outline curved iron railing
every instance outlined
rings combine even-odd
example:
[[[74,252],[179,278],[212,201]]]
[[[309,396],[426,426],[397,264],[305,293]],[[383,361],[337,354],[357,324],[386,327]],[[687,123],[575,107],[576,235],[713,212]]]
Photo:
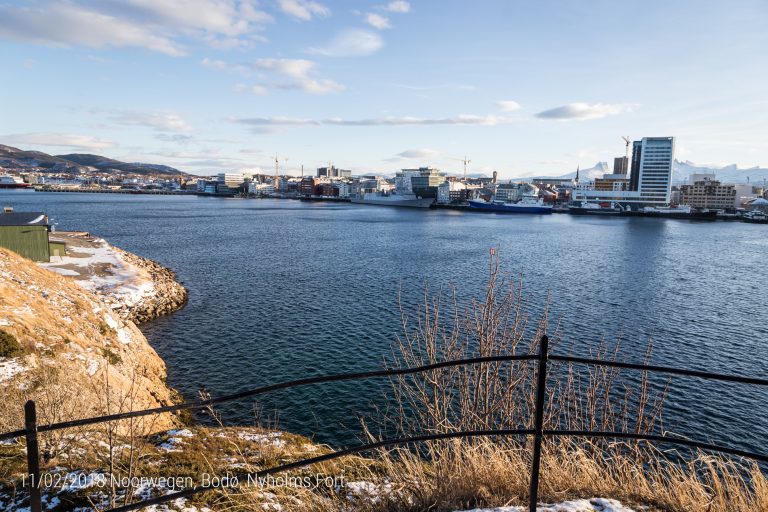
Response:
[[[569,356],[550,355],[548,351],[548,336],[541,337],[539,353],[484,357],[447,361],[415,367],[310,377],[261,387],[215,398],[162,407],[37,426],[35,404],[32,400],[25,404],[25,429],[0,434],[0,440],[26,437],[31,512],[41,512],[40,478],[38,440],[39,433],[157,414],[205,408],[216,404],[243,399],[274,391],[323,383],[386,377],[414,374],[449,367],[496,362],[521,361],[538,361],[534,429],[514,429],[480,430],[433,434],[388,439],[347,448],[322,455],[266,469],[258,472],[235,475],[239,480],[256,481],[262,477],[350,455],[371,451],[383,447],[404,445],[444,439],[501,436],[534,436],[529,497],[529,512],[535,512],[537,503],[542,440],[546,437],[565,437],[574,436],[642,440],[683,446],[718,452],[768,463],[768,455],[704,442],[669,436],[623,432],[543,429],[543,418],[546,395],[547,364],[549,360],[577,364],[596,365],[752,385],[768,386],[768,379],[731,375],[661,366],[626,363]],[[200,485],[169,494],[114,508],[111,512],[123,512],[160,504],[211,490],[216,487]]]

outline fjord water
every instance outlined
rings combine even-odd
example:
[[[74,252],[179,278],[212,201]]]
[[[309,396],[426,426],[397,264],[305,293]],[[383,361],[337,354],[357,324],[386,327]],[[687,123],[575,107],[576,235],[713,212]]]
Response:
[[[505,270],[522,275],[527,309],[535,323],[549,299],[550,318],[558,321],[565,340],[558,352],[588,356],[601,339],[622,338],[622,359],[640,363],[649,338],[654,342],[653,363],[750,376],[768,376],[768,295],[765,288],[768,228],[742,223],[702,223],[663,219],[471,214],[446,210],[428,211],[329,203],[164,196],[15,192],[3,191],[0,200],[20,211],[46,211],[59,230],[84,230],[106,238],[113,244],[171,267],[190,292],[189,304],[182,310],[141,327],[168,367],[169,383],[190,399],[206,388],[213,396],[305,376],[380,368],[401,329],[397,294],[408,313],[423,299],[425,282],[432,289],[455,287],[462,298],[481,295],[488,270],[489,247],[498,247]],[[388,408],[385,380],[304,387],[263,397],[257,408],[250,402],[223,409],[226,423],[253,423],[256,416],[278,418],[279,426],[328,443],[349,443],[360,431],[359,415],[369,419]],[[671,380],[663,428],[696,439],[764,452],[768,433],[768,389],[682,378]]]

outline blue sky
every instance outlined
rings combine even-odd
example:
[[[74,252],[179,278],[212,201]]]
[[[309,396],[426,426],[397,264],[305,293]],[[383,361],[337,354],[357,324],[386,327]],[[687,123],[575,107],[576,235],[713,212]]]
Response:
[[[308,171],[328,162],[357,171],[389,173],[402,167],[430,165],[458,173],[467,154],[472,172],[498,171],[502,177],[561,174],[624,154],[622,136],[677,136],[677,158],[707,164],[768,165],[768,1],[488,1],[158,0],[39,0],[11,2],[0,0],[0,53],[4,65],[0,83],[0,143],[53,153],[92,152],[123,160],[162,163],[201,175],[239,169],[272,168],[277,153],[286,172],[297,174],[302,163]]]

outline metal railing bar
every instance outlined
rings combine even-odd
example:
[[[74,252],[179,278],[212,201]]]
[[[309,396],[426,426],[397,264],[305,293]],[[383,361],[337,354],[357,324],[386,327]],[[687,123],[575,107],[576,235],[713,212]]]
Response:
[[[605,366],[653,372],[658,373],[665,373],[714,380],[747,384],[768,386],[768,379],[740,376],[722,374],[710,372],[653,365],[647,365],[606,360],[598,360],[580,357],[555,355],[551,354],[548,358],[552,361],[568,362],[581,364]]]
[[[38,432],[45,432],[94,424],[120,420],[162,413],[193,409],[199,409],[225,402],[239,400],[270,392],[297,387],[322,383],[414,374],[449,367],[493,362],[528,361],[538,359],[538,354],[521,354],[519,355],[504,355],[445,361],[416,367],[327,375],[306,378],[269,385],[211,399],[149,409],[68,421],[38,426]],[[27,432],[23,429],[0,434],[0,441],[20,437]]]
[[[286,464],[251,473],[241,473],[234,476],[241,480],[249,478],[253,481],[258,481],[258,478],[339,458],[390,446],[408,444],[447,439],[481,437],[529,436],[534,434],[534,429],[501,429],[499,430],[481,430],[428,434],[403,438],[388,439],[368,444],[351,447],[323,455]],[[163,503],[181,498],[185,498],[217,488],[213,486],[196,486],[188,489],[111,509],[105,512],[125,512]]]
[[[760,454],[734,448],[696,441],[683,438],[649,434],[643,434],[627,432],[597,431],[564,430],[558,429],[545,429],[543,435],[551,437],[593,437],[644,440],[662,443],[682,445],[700,449],[719,452],[740,457],[748,458],[764,462],[768,462],[768,454]]]

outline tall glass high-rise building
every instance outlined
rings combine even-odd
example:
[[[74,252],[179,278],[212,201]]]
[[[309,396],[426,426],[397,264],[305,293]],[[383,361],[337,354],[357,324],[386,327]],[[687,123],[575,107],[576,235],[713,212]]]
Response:
[[[630,182],[631,186],[636,184],[636,189],[639,193],[639,199],[643,202],[669,204],[671,194],[672,170],[674,155],[674,137],[645,137],[640,142],[633,145],[632,174]],[[639,150],[640,154],[636,158],[635,151]]]

